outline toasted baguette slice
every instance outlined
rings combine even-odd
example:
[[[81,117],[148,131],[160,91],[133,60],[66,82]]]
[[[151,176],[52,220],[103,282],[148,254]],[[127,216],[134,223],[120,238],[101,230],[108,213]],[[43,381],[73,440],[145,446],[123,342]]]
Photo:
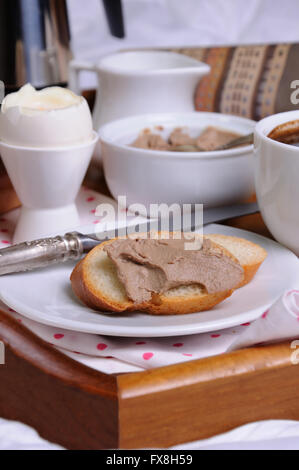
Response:
[[[71,276],[71,281],[73,290],[76,295],[83,303],[92,308],[104,311],[112,311],[119,312],[140,310],[151,314],[164,315],[186,314],[210,309],[220,302],[231,295],[234,290],[228,290],[213,294],[208,294],[205,288],[198,285],[184,286],[170,290],[163,294],[159,294],[153,295],[151,301],[140,304],[134,304],[127,296],[124,288],[117,276],[116,269],[113,263],[109,258],[103,248],[107,243],[112,243],[113,239],[101,244],[96,247],[82,260],[76,266]],[[212,241],[214,248],[237,262],[239,261],[224,247],[222,247]]]
[[[240,288],[250,282],[256,273],[260,266],[267,256],[267,251],[260,246],[249,241],[245,239],[231,236],[227,236],[219,234],[215,234],[211,235],[209,234],[205,236],[211,240],[230,251],[239,262],[242,266],[244,270],[244,278],[242,282],[239,286]]]

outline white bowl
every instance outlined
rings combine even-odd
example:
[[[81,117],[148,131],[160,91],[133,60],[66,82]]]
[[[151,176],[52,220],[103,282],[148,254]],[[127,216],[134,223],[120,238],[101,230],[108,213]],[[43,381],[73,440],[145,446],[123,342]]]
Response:
[[[112,194],[116,199],[120,196],[127,196],[127,206],[138,203],[146,206],[147,210],[150,204],[173,203],[185,204],[201,203],[209,207],[241,202],[254,195],[253,145],[222,151],[214,151],[201,153],[191,152],[178,152],[149,150],[134,148],[129,146],[143,129],[149,128],[158,133],[156,126],[163,126],[162,136],[167,137],[174,128],[183,127],[193,136],[197,136],[205,128],[210,125],[236,132],[242,134],[253,132],[256,123],[248,119],[216,113],[194,112],[186,113],[149,114],[136,116],[111,122],[101,127],[99,132],[102,145],[103,163],[106,180]]]

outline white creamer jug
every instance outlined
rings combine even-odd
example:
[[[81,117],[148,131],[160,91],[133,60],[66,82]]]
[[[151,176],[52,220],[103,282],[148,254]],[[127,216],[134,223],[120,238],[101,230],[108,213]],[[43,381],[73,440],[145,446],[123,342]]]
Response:
[[[79,93],[79,73],[83,70],[97,72],[98,80],[98,88],[93,117],[95,130],[99,130],[102,125],[116,119],[138,114],[166,112],[186,112],[194,110],[194,95],[195,89],[201,77],[209,73],[210,67],[206,64],[182,54],[159,50],[161,51],[136,51],[115,53],[104,57],[96,64],[86,63],[74,60],[70,64],[70,77],[69,86],[75,93]]]

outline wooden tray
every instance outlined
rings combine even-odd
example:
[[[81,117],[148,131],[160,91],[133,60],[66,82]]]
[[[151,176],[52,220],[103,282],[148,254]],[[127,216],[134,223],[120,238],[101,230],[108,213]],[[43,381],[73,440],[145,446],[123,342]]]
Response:
[[[249,422],[266,419],[299,419],[298,391],[299,387],[299,370],[290,361],[292,350],[289,342],[268,346],[250,348],[227,354],[137,373],[109,375],[95,371],[67,357],[40,339],[10,316],[0,310],[0,338],[6,345],[6,364],[0,367],[0,416],[25,423],[35,428],[44,438],[70,449],[88,449],[164,447],[209,437]],[[244,228],[270,237],[260,215],[254,215],[227,221],[229,225]],[[100,190],[106,192],[103,182]]]

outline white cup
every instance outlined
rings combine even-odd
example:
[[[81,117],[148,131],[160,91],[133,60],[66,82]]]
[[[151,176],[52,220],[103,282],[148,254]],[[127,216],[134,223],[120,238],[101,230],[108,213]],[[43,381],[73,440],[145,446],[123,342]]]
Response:
[[[260,121],[255,128],[254,156],[255,162],[255,181],[257,197],[262,216],[268,228],[277,241],[289,248],[299,256],[299,147],[294,146],[282,143],[269,138],[268,135],[278,125],[291,121],[299,119],[299,110],[295,110],[270,116]]]

